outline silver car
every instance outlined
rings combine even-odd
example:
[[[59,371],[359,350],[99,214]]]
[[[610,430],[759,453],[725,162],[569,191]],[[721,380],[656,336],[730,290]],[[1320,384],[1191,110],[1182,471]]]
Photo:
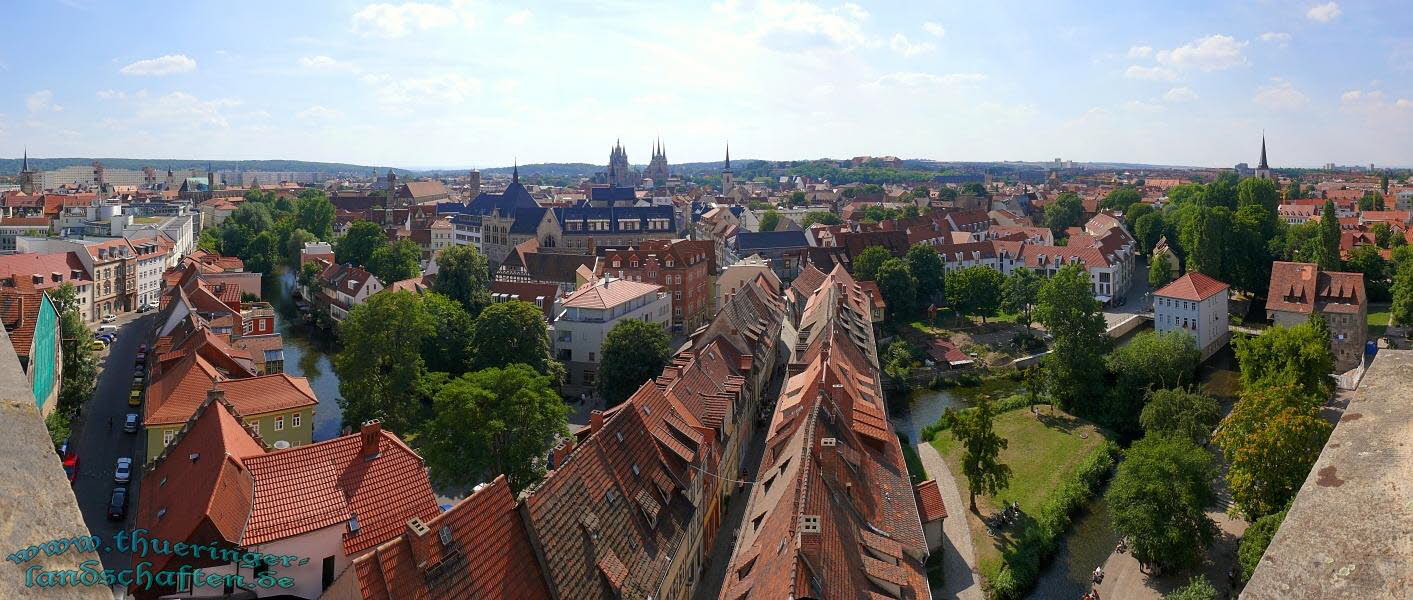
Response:
[[[117,483],[125,483],[129,482],[131,475],[131,471],[132,459],[127,457],[117,458],[114,481]]]

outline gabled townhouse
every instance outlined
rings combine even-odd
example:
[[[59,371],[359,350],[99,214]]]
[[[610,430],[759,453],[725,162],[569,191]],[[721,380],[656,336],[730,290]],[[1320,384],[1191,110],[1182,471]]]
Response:
[[[362,268],[353,265],[332,263],[326,265],[318,277],[319,289],[314,296],[315,304],[326,311],[335,322],[340,322],[347,318],[349,312],[375,294],[383,289],[383,283],[370,273]]]
[[[1228,285],[1200,273],[1189,273],[1154,292],[1153,306],[1155,331],[1159,333],[1178,331],[1192,335],[1202,360],[1209,357],[1229,341]]]
[[[66,283],[74,286],[79,311],[88,321],[93,319],[92,303],[94,282],[87,265],[75,251],[53,253],[0,255],[0,286],[5,288],[28,287],[51,294]]]
[[[538,241],[532,239],[519,243],[492,274],[494,281],[529,283],[546,283],[558,286],[561,294],[569,294],[592,278],[596,257],[592,254],[560,248],[541,248]]]
[[[1323,271],[1316,264],[1278,261],[1272,264],[1272,272],[1267,295],[1266,314],[1278,326],[1290,326],[1305,323],[1312,313],[1323,316],[1329,328],[1336,372],[1342,373],[1360,366],[1363,360],[1367,335],[1367,302],[1363,274]]]
[[[187,597],[318,597],[347,571],[355,559],[406,532],[410,521],[426,522],[440,513],[421,458],[390,432],[383,431],[376,421],[364,424],[360,431],[319,443],[277,451],[226,396],[226,383],[210,389],[168,448],[156,456],[143,475],[135,526],[147,530],[149,538],[172,543],[200,544],[217,548],[216,552],[187,555],[169,554],[147,555],[155,570],[177,570],[185,565],[218,575],[241,575],[248,580],[266,574],[291,578],[291,587],[210,588],[198,586],[133,588],[134,598],[149,599],[178,594]],[[259,564],[242,559],[246,552],[306,559],[289,563]]]
[[[711,310],[713,314],[724,305],[728,297],[741,289],[747,284],[756,280],[760,276],[764,276],[773,290],[778,293],[781,288],[781,283],[778,277],[771,268],[768,260],[753,254],[726,267],[716,279],[713,302]]]
[[[622,280],[612,277],[604,277],[585,284],[561,300],[561,313],[556,316],[550,335],[555,359],[564,363],[567,373],[561,390],[569,394],[592,392],[596,387],[598,368],[602,358],[601,346],[608,333],[618,324],[627,320],[637,320],[656,324],[666,329],[670,326],[673,301],[660,285]]]
[[[712,253],[714,249],[709,241],[679,240],[647,240],[636,246],[595,248],[599,258],[595,264],[595,276],[602,277],[611,275],[622,279],[661,285],[672,297],[672,330],[678,332],[689,332],[705,324],[710,318],[712,276],[716,270]]]

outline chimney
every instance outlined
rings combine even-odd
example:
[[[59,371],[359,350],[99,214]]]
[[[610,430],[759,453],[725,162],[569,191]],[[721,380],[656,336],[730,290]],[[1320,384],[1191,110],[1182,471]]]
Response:
[[[379,444],[381,429],[381,419],[374,419],[363,422],[360,431],[362,446],[360,453],[365,459],[370,460],[377,457],[379,453]]]
[[[590,414],[589,428],[591,433],[599,431],[603,426],[603,414],[602,410],[593,410]]]

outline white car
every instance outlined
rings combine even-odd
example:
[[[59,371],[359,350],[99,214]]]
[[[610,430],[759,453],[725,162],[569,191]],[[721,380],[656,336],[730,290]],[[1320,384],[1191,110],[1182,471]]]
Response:
[[[132,459],[127,457],[117,458],[114,481],[117,483],[125,483],[129,482],[131,475],[131,471]]]
[[[101,322],[106,323],[111,323],[116,321],[116,316],[112,314],[106,314],[101,318]]]

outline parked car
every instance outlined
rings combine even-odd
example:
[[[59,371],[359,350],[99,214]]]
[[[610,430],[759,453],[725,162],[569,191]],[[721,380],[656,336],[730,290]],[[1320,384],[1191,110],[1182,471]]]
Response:
[[[107,345],[103,341],[99,340],[95,340],[90,346],[91,350],[96,351],[101,351],[106,349]]]
[[[109,324],[100,325],[96,332],[101,333],[112,333],[116,334],[118,330],[117,326]]]
[[[116,321],[116,316],[112,314],[106,314],[100,319],[102,323],[112,323]]]
[[[126,413],[123,429],[126,433],[135,433],[138,431],[139,423],[139,417],[137,413]]]
[[[138,407],[141,403],[142,388],[136,387],[131,390],[129,400],[128,402],[130,406]]]
[[[124,519],[126,516],[128,506],[127,489],[123,486],[118,486],[113,489],[108,508],[108,519],[116,521]]]
[[[72,485],[75,482],[79,471],[79,457],[77,453],[73,451],[72,447],[68,442],[64,442],[59,446],[58,451],[60,457],[66,474]]]
[[[146,357],[145,353],[140,352],[136,356],[136,363],[139,365],[145,365]]]
[[[128,457],[122,457],[117,459],[114,480],[118,483],[129,483],[131,475],[132,458]]]
[[[147,347],[145,343],[139,345],[138,350],[139,353],[143,353],[145,354],[147,350]]]

